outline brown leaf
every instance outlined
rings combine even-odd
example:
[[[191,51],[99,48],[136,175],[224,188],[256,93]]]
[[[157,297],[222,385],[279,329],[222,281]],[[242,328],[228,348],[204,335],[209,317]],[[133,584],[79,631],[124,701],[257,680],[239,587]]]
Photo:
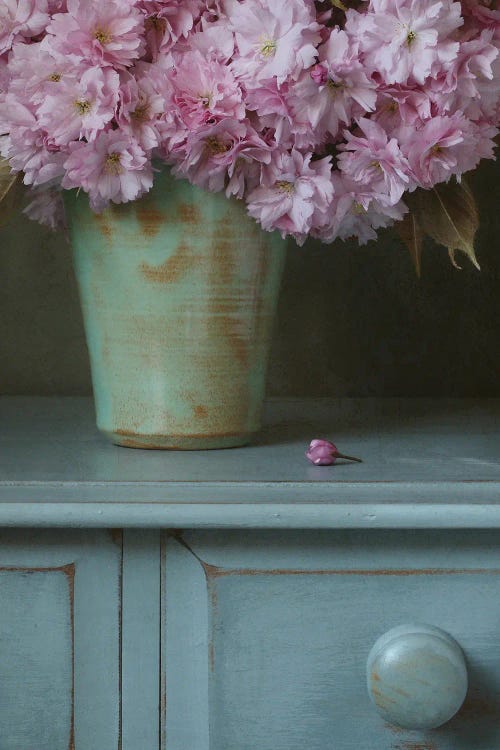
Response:
[[[464,253],[478,270],[481,270],[474,251],[474,238],[479,225],[479,217],[474,195],[463,177],[460,183],[453,180],[445,184],[440,184],[429,190],[420,189],[407,196],[409,208],[422,234],[430,237],[436,242],[446,247],[452,263],[456,268],[460,268],[455,259],[456,250]]]
[[[415,215],[411,211],[405,215],[404,219],[396,224],[396,228],[401,238],[407,247],[414,265],[417,277],[421,277],[421,259],[423,240],[423,235]]]
[[[6,224],[18,206],[20,196],[22,192],[22,175],[12,173],[9,163],[6,159],[0,158],[0,226]]]

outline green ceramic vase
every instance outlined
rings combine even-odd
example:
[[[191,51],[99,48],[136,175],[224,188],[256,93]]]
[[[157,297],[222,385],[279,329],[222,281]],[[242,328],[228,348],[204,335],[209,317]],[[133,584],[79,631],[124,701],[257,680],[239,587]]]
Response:
[[[109,208],[98,216],[90,210],[86,194],[69,191],[65,196],[67,218],[72,244],[90,356],[98,428],[116,444],[136,448],[191,449],[232,447],[246,444],[259,429],[271,332],[285,256],[285,244],[278,234],[263,232],[247,214],[243,203],[220,194],[207,193],[163,171],[156,175],[153,191],[139,201]]]

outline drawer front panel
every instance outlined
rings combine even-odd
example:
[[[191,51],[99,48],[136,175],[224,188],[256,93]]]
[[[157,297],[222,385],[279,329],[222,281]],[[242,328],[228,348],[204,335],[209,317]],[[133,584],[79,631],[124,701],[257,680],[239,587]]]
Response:
[[[500,742],[500,561],[497,540],[487,533],[470,538],[447,534],[266,533],[193,532],[165,542],[164,635],[166,707],[164,719],[164,747],[168,750],[182,750],[188,740],[202,750],[360,750],[490,750]],[[466,655],[470,686],[464,706],[451,721],[436,730],[412,731],[391,726],[379,716],[368,696],[366,685],[366,661],[372,645],[385,631],[404,623],[428,623],[444,629],[459,641]],[[190,719],[189,699],[195,697],[201,711],[194,723]],[[175,657],[169,673],[169,655]]]
[[[9,749],[35,747],[68,749],[73,733],[72,689],[73,683],[73,611],[72,600],[74,571],[73,566],[56,569],[0,569],[0,662],[0,700],[1,746]]]
[[[121,536],[99,531],[82,532],[2,531],[0,535],[0,747],[4,750],[111,750],[119,746],[120,682]]]

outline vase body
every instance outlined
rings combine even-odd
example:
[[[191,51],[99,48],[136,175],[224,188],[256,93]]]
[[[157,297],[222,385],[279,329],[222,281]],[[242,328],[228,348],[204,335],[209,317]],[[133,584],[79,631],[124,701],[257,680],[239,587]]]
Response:
[[[109,208],[97,216],[89,207],[87,196],[72,191],[64,197],[90,357],[98,428],[118,445],[142,448],[194,449],[228,447],[246,444],[259,429],[270,340],[286,247],[279,235],[264,232],[246,213],[244,202],[226,199],[224,195],[207,193],[163,171],[157,174],[152,191],[139,201]]]

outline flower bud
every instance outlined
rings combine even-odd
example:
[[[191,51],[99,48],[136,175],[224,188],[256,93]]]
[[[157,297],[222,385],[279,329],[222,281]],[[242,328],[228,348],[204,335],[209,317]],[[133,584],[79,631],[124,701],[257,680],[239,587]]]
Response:
[[[323,85],[327,83],[328,77],[328,69],[324,65],[320,64],[316,64],[312,69],[310,73],[311,78],[319,85]]]
[[[333,465],[338,458],[361,463],[361,459],[343,454],[339,452],[334,444],[327,440],[321,439],[313,439],[310,444],[309,448],[305,454],[308,460],[315,465]]]
[[[331,465],[335,463],[338,451],[335,445],[327,440],[319,439],[313,439],[311,442],[308,450],[305,455],[312,464],[319,465]]]

